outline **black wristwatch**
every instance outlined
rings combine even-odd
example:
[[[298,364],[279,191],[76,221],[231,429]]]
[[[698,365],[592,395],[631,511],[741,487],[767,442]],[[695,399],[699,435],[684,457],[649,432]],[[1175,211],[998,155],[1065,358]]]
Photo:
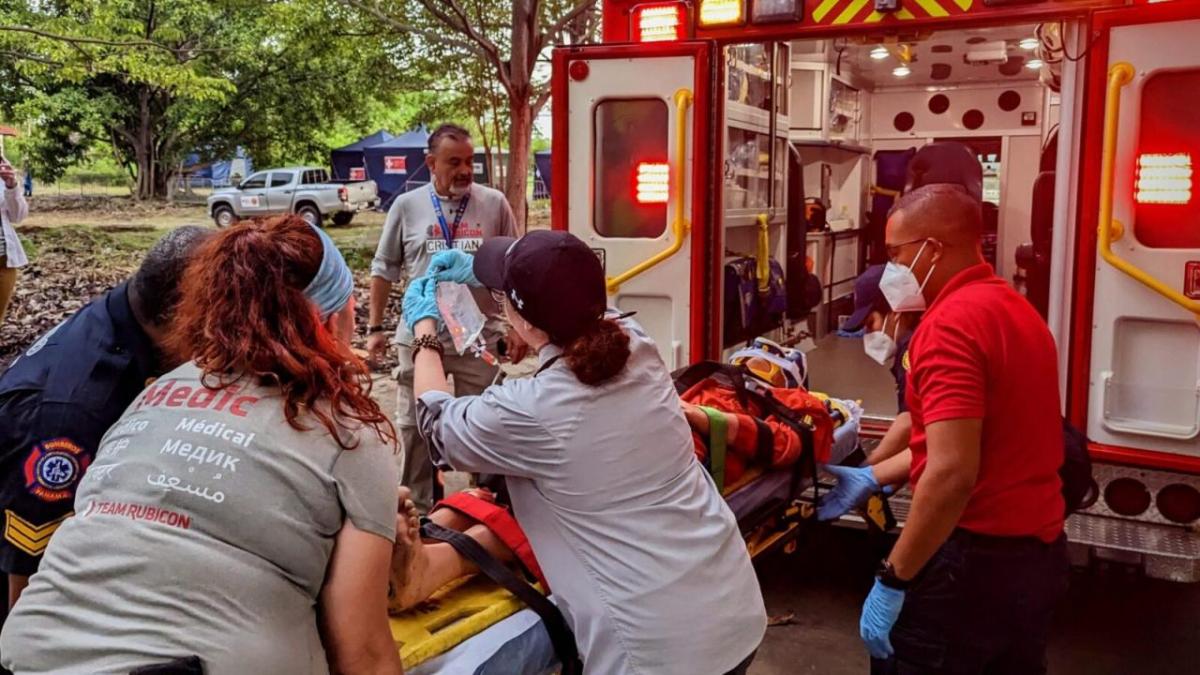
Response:
[[[897,590],[904,591],[908,589],[911,583],[911,580],[903,580],[896,576],[895,570],[893,564],[885,558],[881,563],[876,575],[882,585]]]
[[[370,335],[383,332],[387,329],[381,324],[375,325],[368,326],[367,330],[367,334]]]

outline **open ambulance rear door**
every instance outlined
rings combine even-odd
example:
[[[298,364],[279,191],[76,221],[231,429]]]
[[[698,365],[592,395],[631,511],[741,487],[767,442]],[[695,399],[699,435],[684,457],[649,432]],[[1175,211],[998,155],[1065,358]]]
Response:
[[[704,353],[709,317],[691,308],[706,306],[704,267],[707,263],[708,204],[704,181],[708,171],[710,134],[703,112],[710,104],[710,43],[680,42],[658,45],[606,45],[558,48],[554,53],[553,90],[554,147],[552,183],[557,186],[552,207],[553,228],[568,230],[589,244],[604,263],[611,303],[623,311],[637,311],[636,318],[657,344],[668,369],[680,368]]]
[[[1179,2],[1096,14],[1087,82],[1089,93],[1082,167],[1082,202],[1071,352],[1069,403],[1072,420],[1086,430],[1097,465],[1098,501],[1083,514],[1068,521],[1071,541],[1093,545],[1096,555],[1143,565],[1149,575],[1183,581],[1200,581],[1200,461],[1200,186],[1196,178],[1200,162],[1200,4]]]

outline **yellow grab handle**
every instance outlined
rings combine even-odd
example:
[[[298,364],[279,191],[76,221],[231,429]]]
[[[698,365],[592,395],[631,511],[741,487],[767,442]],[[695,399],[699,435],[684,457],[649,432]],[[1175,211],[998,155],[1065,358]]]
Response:
[[[770,260],[769,237],[769,219],[766,213],[757,215],[757,224],[758,225],[756,259],[757,289],[761,295],[766,295],[770,287]]]
[[[671,228],[673,239],[667,248],[616,276],[607,279],[607,289],[610,294],[616,293],[623,283],[648,270],[674,255],[681,249],[690,229],[690,223],[684,214],[686,190],[687,117],[688,109],[694,99],[691,90],[680,88],[673,96],[676,106],[676,158],[672,183],[674,207],[674,217]]]
[[[1120,238],[1124,230],[1113,218],[1115,166],[1121,95],[1123,87],[1132,81],[1135,71],[1130,63],[1120,62],[1111,66],[1108,73],[1103,134],[1098,234],[1099,254],[1107,263],[1190,312],[1200,315],[1200,301],[1190,299],[1175,289],[1114,253],[1112,246],[1114,239]],[[1114,238],[1114,231],[1120,229]]]

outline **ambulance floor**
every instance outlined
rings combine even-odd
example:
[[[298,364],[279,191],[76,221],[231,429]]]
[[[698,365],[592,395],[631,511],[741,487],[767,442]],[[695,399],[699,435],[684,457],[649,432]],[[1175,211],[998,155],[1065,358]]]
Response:
[[[804,541],[794,555],[774,554],[757,564],[769,614],[774,618],[793,613],[795,623],[770,628],[749,675],[797,675],[807,673],[826,675],[866,675],[869,663],[857,631],[862,602],[869,590],[875,565],[885,550],[871,544],[860,530],[827,529]],[[1200,584],[1186,585],[1147,579],[1111,570],[1075,570],[1067,598],[1059,610],[1049,644],[1049,672],[1056,675],[1163,675],[1195,671],[1196,645],[1200,643],[1200,624],[1194,612],[1200,605]]]
[[[807,352],[811,390],[825,393],[835,397],[861,401],[867,415],[893,417],[896,413],[896,396],[894,380],[889,367],[882,367],[865,354],[861,338],[843,338],[831,333],[816,343],[816,348]]]

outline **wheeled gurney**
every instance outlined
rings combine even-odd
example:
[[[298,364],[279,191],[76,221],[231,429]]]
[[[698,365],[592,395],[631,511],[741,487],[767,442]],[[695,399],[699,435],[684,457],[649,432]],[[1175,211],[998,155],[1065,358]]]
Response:
[[[552,644],[538,614],[524,607],[517,599],[482,576],[456,582],[433,596],[432,608],[421,608],[392,619],[392,629],[405,664],[405,672],[421,675],[476,675],[523,674],[538,675],[552,671],[558,663]],[[771,470],[751,469],[723,493],[738,522],[753,558],[793,541],[800,522],[793,514],[799,495],[811,487],[811,479],[806,476],[797,484],[795,466]],[[839,464],[858,449],[858,431],[863,410],[852,402],[840,402],[851,415],[835,430],[830,462]]]

